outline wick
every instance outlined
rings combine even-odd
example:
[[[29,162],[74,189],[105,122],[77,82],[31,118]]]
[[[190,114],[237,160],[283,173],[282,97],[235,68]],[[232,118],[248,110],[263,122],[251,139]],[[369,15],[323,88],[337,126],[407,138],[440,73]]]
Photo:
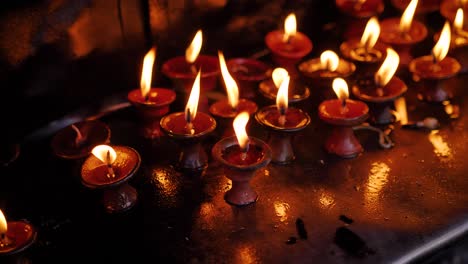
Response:
[[[145,102],[147,103],[149,100],[149,93],[147,93],[144,98]]]
[[[79,129],[74,125],[76,124],[72,124],[71,126],[74,131],[76,132],[75,145],[79,147],[80,146],[84,143],[85,140],[82,134]]]
[[[107,177],[110,178],[115,178],[115,174],[111,163],[110,152],[111,151],[107,151],[107,155],[106,156],[108,172]]]
[[[346,98],[343,98],[342,101],[342,105],[341,103],[342,108],[342,112],[345,112],[347,104],[346,106]]]
[[[247,157],[247,153],[249,149],[249,143],[248,141],[245,147],[241,149],[241,155],[240,157],[242,161],[246,161],[245,160]]]
[[[3,248],[11,245],[12,244],[12,240],[7,236],[5,235],[7,234],[4,233],[0,234],[0,248]]]
[[[432,59],[432,63],[433,63],[430,68],[432,72],[437,72],[441,70],[441,68],[434,53],[435,52],[431,52]]]
[[[185,117],[186,121],[186,127],[185,125],[186,132],[192,135],[195,133],[195,132],[192,121],[191,115],[190,108],[187,108]]]
[[[198,72],[196,67],[193,63],[191,64],[190,65],[190,69],[193,74],[197,74],[197,72]]]
[[[286,122],[286,108],[282,106],[283,107],[280,107],[279,111],[280,113],[280,117],[279,115],[278,121],[281,126],[284,126]]]

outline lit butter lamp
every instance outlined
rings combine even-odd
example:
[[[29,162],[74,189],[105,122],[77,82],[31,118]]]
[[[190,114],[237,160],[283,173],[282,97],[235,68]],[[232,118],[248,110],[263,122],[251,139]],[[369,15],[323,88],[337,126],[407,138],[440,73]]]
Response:
[[[332,99],[323,101],[319,106],[318,109],[320,119],[329,124],[332,125],[332,130],[325,142],[325,148],[327,152],[345,158],[354,158],[364,150],[354,134],[353,127],[362,124],[368,117],[369,107],[363,102],[348,99],[348,87],[346,81],[341,78],[336,78],[333,82],[333,88],[339,99]]]
[[[137,172],[141,163],[141,159],[139,153],[132,148],[124,146],[119,146],[99,145],[94,148],[91,155],[84,162],[81,169],[81,181],[84,186],[91,189],[98,189],[103,191],[102,198],[102,203],[107,213],[117,213],[126,211],[132,208],[137,201],[137,193],[136,189],[127,183]]]
[[[409,69],[413,76],[413,80],[418,83],[421,93],[418,95],[419,99],[437,103],[449,100],[452,96],[451,91],[447,90],[444,81],[457,75],[461,69],[460,63],[456,59],[446,56],[449,50],[451,39],[451,31],[449,22],[446,22],[443,28],[438,41],[433,47],[431,55],[423,56],[415,59],[409,64]]]
[[[374,77],[374,82],[364,82],[353,86],[352,91],[355,97],[362,101],[366,102],[370,108],[370,120],[375,124],[387,124],[395,122],[395,117],[392,112],[393,102],[407,91],[407,86],[403,81],[394,75],[399,65],[399,58],[397,53],[389,47],[386,52],[387,54],[386,58],[377,72]]]
[[[199,98],[200,96],[200,71],[199,71],[195,80],[184,112],[179,112],[168,114],[161,119],[161,128],[170,138],[178,142],[182,148],[176,168],[183,172],[202,172],[208,165],[208,158],[206,153],[201,144],[203,139],[208,135],[215,130],[217,124],[214,118],[207,114],[202,112],[197,112]]]
[[[215,56],[199,55],[202,47],[203,39],[203,35],[201,30],[198,30],[191,43],[187,49],[186,48],[185,56],[178,56],[170,59],[162,65],[162,72],[171,79],[177,91],[186,97],[189,93],[199,70],[201,70],[200,82],[203,92],[215,89],[220,71],[218,60]],[[208,110],[208,100],[205,96],[204,99],[199,102],[202,110]]]
[[[272,60],[277,66],[285,68],[292,76],[296,76],[296,64],[305,56],[311,52],[313,46],[311,40],[304,34],[297,31],[297,23],[295,14],[291,13],[286,17],[284,24],[284,30],[277,30],[269,32],[265,37],[265,41],[266,45],[272,54]]]
[[[416,14],[421,14],[421,15],[436,11],[438,11],[441,5],[442,0],[421,0],[419,4],[419,6],[416,12]],[[404,10],[410,2],[412,0],[391,0],[392,5],[396,7],[396,8],[400,10]],[[456,0],[459,1],[461,0]]]
[[[1,209],[0,212],[0,256],[12,256],[22,252],[31,246],[35,241],[37,236],[37,232],[33,225],[28,222],[23,220],[6,222],[7,221]],[[13,262],[16,263],[21,263],[19,262]]]
[[[232,205],[243,206],[251,204],[257,201],[258,196],[255,190],[253,190],[249,183],[251,179],[258,170],[268,165],[272,156],[270,148],[266,143],[259,139],[247,135],[246,128],[250,114],[246,112],[242,112],[234,119],[233,124],[236,136],[224,138],[217,142],[212,149],[212,154],[213,158],[224,166],[224,175],[232,181],[232,186],[230,190],[226,192],[224,197],[226,202]]]
[[[140,89],[134,89],[128,93],[128,99],[136,109],[141,120],[142,124],[140,127],[141,134],[146,138],[152,139],[160,137],[161,133],[159,123],[161,117],[169,112],[169,106],[176,98],[175,92],[169,89],[163,88],[151,88],[154,61],[156,57],[156,48],[152,48],[144,57],[140,85]]]
[[[77,122],[62,129],[57,132],[52,139],[51,143],[51,147],[55,155],[61,158],[69,160],[77,160],[88,157],[94,147],[101,144],[105,144],[110,142],[111,132],[110,128],[104,123],[98,120],[87,120],[85,121]]]
[[[231,75],[227,67],[225,59],[223,53],[219,50],[218,55],[220,63],[222,76],[226,89],[228,98],[223,100],[218,101],[211,105],[209,109],[210,113],[218,119],[218,126],[223,132],[223,136],[225,137],[234,135],[234,132],[232,128],[232,120],[238,113],[243,112],[247,112],[251,114],[255,113],[258,109],[257,104],[250,100],[246,99],[239,99],[239,90],[238,86],[236,82]]]
[[[308,114],[300,109],[291,107],[288,107],[288,89],[290,76],[285,76],[284,80],[282,80],[276,99],[276,105],[267,106],[258,111],[255,116],[258,123],[262,125],[270,131],[269,135],[268,144],[271,148],[272,152],[272,162],[279,164],[288,164],[295,160],[295,156],[292,143],[292,137],[295,133],[304,129],[310,122],[310,118]]]
[[[377,70],[379,65],[381,64],[385,57],[386,50],[389,46],[378,41],[380,33],[380,26],[377,17],[373,17],[368,20],[364,31],[360,39],[356,38],[351,39],[344,42],[340,45],[340,51],[344,58],[353,62],[356,66],[356,79],[369,78]]]
[[[256,90],[260,82],[268,78],[271,71],[270,67],[266,64],[258,60],[253,59],[249,58],[232,58],[227,61],[227,67],[229,71],[237,82],[239,89],[239,96],[242,98],[251,99],[255,98],[256,94]]]
[[[440,12],[442,16],[446,18],[446,20],[453,21],[454,21],[459,8],[461,8],[464,12],[468,11],[468,0],[442,0],[441,4],[440,5]]]
[[[270,79],[265,80],[260,83],[259,87],[259,91],[261,95],[270,100],[275,101],[278,93],[278,90],[282,81],[285,77],[289,75],[287,70],[283,68],[275,68],[272,73]],[[310,97],[310,89],[298,78],[291,78],[290,80],[288,92],[288,101],[293,104],[298,103]]]
[[[340,11],[350,16],[358,18],[367,18],[383,12],[384,8],[383,0],[335,0],[335,4]]]
[[[381,29],[380,40],[385,43],[393,47],[398,52],[400,59],[400,65],[407,66],[412,59],[411,49],[424,40],[427,36],[428,32],[426,26],[422,23],[413,19],[418,4],[418,0],[412,0],[407,7],[400,18],[390,18],[386,19],[381,22]]]

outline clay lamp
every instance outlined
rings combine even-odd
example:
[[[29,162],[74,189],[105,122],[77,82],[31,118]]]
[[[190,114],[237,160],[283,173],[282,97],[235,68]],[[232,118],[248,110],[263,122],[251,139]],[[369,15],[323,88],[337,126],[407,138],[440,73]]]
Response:
[[[247,99],[239,99],[239,90],[236,82],[231,75],[227,67],[225,59],[223,53],[220,51],[218,51],[219,60],[221,68],[222,75],[226,89],[228,98],[223,100],[218,101],[211,105],[209,109],[210,113],[217,118],[218,123],[218,127],[224,132],[223,137],[234,136],[234,131],[232,128],[232,120],[238,113],[246,111],[250,114],[252,114],[256,112],[258,108],[256,103]]]
[[[332,129],[325,143],[325,148],[327,152],[345,158],[353,158],[359,154],[364,150],[354,134],[353,127],[361,124],[367,119],[369,110],[368,106],[363,102],[348,99],[348,87],[346,81],[341,78],[336,78],[333,82],[333,88],[339,99],[326,100],[319,105],[318,110],[320,119],[329,124],[332,125]]]
[[[28,222],[24,220],[15,221],[11,221],[7,222],[2,210],[0,210],[0,256],[13,256],[18,254],[29,248],[35,241],[37,236],[37,232],[33,225]],[[13,263],[23,263],[20,261],[16,261]]]
[[[105,144],[110,142],[111,132],[108,126],[104,123],[98,120],[87,120],[72,124],[58,131],[52,139],[51,146],[54,154],[61,158],[69,160],[78,160],[87,157],[91,152],[94,147],[101,144]]]
[[[443,17],[450,21],[454,21],[459,8],[462,8],[464,12],[468,10],[468,0],[443,0],[440,5],[440,12]]]
[[[237,82],[239,87],[239,95],[241,98],[252,99],[256,96],[256,90],[260,82],[268,78],[270,71],[270,67],[266,64],[258,60],[247,58],[232,58],[227,61],[227,67],[229,71]]]
[[[286,76],[282,81],[276,99],[276,105],[267,106],[259,110],[255,115],[257,122],[269,130],[268,144],[271,148],[272,152],[272,162],[278,164],[287,164],[292,162],[295,158],[292,142],[292,137],[295,133],[304,129],[310,122],[310,118],[308,114],[300,109],[291,107],[288,107],[288,89],[290,77]]]
[[[412,59],[411,49],[424,40],[428,33],[426,26],[420,22],[413,19],[416,8],[418,4],[418,0],[412,0],[403,13],[400,19],[398,18],[392,18],[386,19],[381,22],[381,29],[380,40],[385,43],[393,47],[398,52],[400,59],[400,65],[407,66]]]
[[[160,137],[161,133],[159,124],[161,117],[169,112],[169,106],[176,98],[175,92],[169,89],[161,88],[151,88],[151,83],[154,63],[156,55],[156,49],[152,48],[144,57],[143,66],[140,84],[140,89],[131,90],[128,94],[128,99],[138,112],[142,124],[140,127],[141,134],[146,138],[152,139]]]
[[[366,102],[370,108],[370,119],[375,124],[387,124],[395,122],[395,118],[392,112],[392,107],[395,100],[406,92],[407,88],[406,84],[400,79],[394,76],[399,64],[399,58],[397,53],[392,49],[388,47],[386,58],[382,65],[375,75],[374,82],[364,82],[353,86],[352,91],[355,97],[362,101]]]
[[[189,93],[199,70],[201,70],[200,80],[203,93],[215,89],[220,71],[218,60],[215,56],[199,55],[202,47],[203,40],[202,31],[198,30],[190,45],[186,50],[185,57],[179,56],[170,59],[163,64],[162,69],[163,74],[164,74],[171,79],[175,87],[176,91],[186,98]],[[199,104],[201,110],[208,110],[208,101],[207,97],[203,97]]]
[[[268,165],[272,156],[270,148],[266,143],[259,139],[247,135],[246,130],[246,126],[248,122],[250,114],[246,112],[242,112],[234,119],[233,124],[236,136],[224,138],[217,142],[212,149],[212,157],[224,166],[224,175],[232,181],[232,186],[230,190],[226,192],[224,198],[227,203],[237,206],[243,206],[251,204],[257,201],[259,195],[252,188],[249,183],[251,179],[258,170]]]
[[[343,37],[348,40],[351,39],[358,38],[366,25],[366,20],[371,17],[379,14],[383,12],[384,8],[384,0],[335,0],[335,4],[340,12],[345,15],[342,26],[344,28]]]
[[[81,169],[81,180],[83,185],[88,188],[102,190],[102,203],[107,213],[117,213],[126,211],[132,208],[137,201],[137,190],[127,183],[137,172],[141,163],[141,159],[139,153],[132,148],[124,146],[119,146],[99,145],[92,149],[92,154],[84,162]]]
[[[434,46],[432,50],[432,55],[424,56],[415,59],[409,64],[409,69],[413,76],[413,80],[418,84],[421,92],[418,96],[419,99],[437,103],[446,101],[452,97],[451,91],[446,90],[444,81],[457,75],[461,69],[461,65],[456,59],[446,56],[449,50],[451,39],[451,31],[449,22],[446,22],[443,28],[438,41]]]
[[[441,5],[441,0],[421,0],[419,4],[417,11],[416,9],[416,14],[425,14],[430,13],[436,11],[438,11]],[[412,0],[391,0],[392,5],[398,9],[400,10],[404,10],[410,2]]]
[[[272,73],[271,79],[267,79],[260,83],[259,88],[260,93],[266,98],[275,102],[278,90],[283,79],[289,74],[287,70],[283,68],[275,68]],[[298,78],[290,79],[288,94],[288,102],[294,104],[303,101],[310,96],[310,91],[308,87],[302,82]]]
[[[203,138],[215,130],[216,126],[216,121],[209,115],[202,112],[197,112],[198,102],[200,95],[200,71],[199,71],[195,80],[184,112],[179,112],[168,114],[161,119],[161,128],[169,137],[177,142],[182,148],[176,168],[183,172],[202,172],[208,165],[208,157],[201,144]]]
[[[304,57],[312,51],[313,44],[309,38],[304,34],[300,32],[297,32],[297,23],[295,14],[291,13],[286,17],[284,24],[284,30],[277,30],[269,32],[265,37],[265,41],[266,45],[272,54],[272,60],[277,66],[285,68],[292,76],[296,76],[296,64]]]
[[[344,42],[340,45],[340,49],[342,56],[356,65],[356,79],[362,79],[371,78],[372,74],[377,71],[378,67],[384,60],[386,49],[389,47],[381,42],[377,42],[380,34],[380,26],[377,17],[373,17],[368,20],[364,31],[360,39],[354,38]]]

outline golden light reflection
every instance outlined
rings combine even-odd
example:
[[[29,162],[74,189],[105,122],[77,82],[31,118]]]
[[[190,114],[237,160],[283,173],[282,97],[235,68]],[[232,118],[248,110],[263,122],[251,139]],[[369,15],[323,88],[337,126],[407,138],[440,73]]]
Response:
[[[368,177],[367,187],[364,194],[365,196],[365,200],[369,203],[376,203],[384,186],[388,183],[388,176],[390,171],[390,167],[386,163],[380,162],[375,162],[370,166],[372,166],[369,173],[369,179]]]
[[[241,245],[238,247],[238,251],[236,255],[236,259],[235,263],[249,264],[250,263],[259,263],[258,257],[257,256],[255,247],[250,245]]]
[[[429,141],[430,141],[434,148],[434,153],[439,157],[448,158],[452,156],[452,150],[446,141],[444,141],[438,130],[433,130],[428,136]]]
[[[367,49],[372,49],[375,45],[379,37],[380,33],[380,26],[377,17],[371,17],[367,23],[364,31],[360,41],[361,45]]]
[[[319,199],[320,207],[322,207],[322,209],[329,209],[334,206],[335,202],[335,201],[332,195],[324,191],[323,190],[320,194]]]
[[[320,56],[320,61],[322,69],[324,69],[332,72],[338,69],[339,63],[339,59],[338,55],[334,52],[330,50],[325,50]]]
[[[434,58],[437,62],[439,62],[445,58],[448,53],[450,45],[451,39],[451,31],[449,22],[445,22],[444,26],[440,35],[439,39],[433,48],[432,51]]]
[[[408,117],[407,110],[406,101],[404,97],[399,97],[401,98],[396,99],[394,103],[396,111],[398,113],[399,121],[400,119],[400,124],[403,125],[408,123]]]
[[[274,207],[276,214],[280,219],[280,222],[285,222],[288,218],[288,212],[290,208],[290,205],[287,203],[279,201],[275,201],[274,203]]]
[[[416,8],[418,4],[418,0],[412,0],[407,7],[403,13],[401,17],[399,26],[400,32],[408,32],[411,27]]]
[[[171,172],[166,169],[162,168],[154,168],[151,172],[151,181],[153,185],[157,186],[161,194],[162,194],[166,197],[171,197],[176,196],[178,188],[178,187],[177,183],[172,181],[170,175]]]

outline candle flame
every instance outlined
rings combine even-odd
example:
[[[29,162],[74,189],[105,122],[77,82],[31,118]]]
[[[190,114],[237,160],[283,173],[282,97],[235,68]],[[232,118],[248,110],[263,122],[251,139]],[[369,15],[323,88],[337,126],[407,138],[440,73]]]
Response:
[[[143,98],[147,96],[149,92],[151,87],[152,75],[153,67],[156,55],[156,49],[154,46],[145,56],[143,62],[143,66],[141,78],[140,83],[140,87]]]
[[[340,100],[344,100],[349,98],[349,95],[348,86],[345,80],[341,78],[335,78],[333,81],[332,85],[333,89],[337,96]]]
[[[387,52],[386,58],[377,72],[374,77],[376,85],[379,87],[383,87],[388,84],[389,81],[391,80],[395,73],[398,67],[400,59],[399,60],[399,55],[391,48],[387,48],[386,52]]]
[[[276,97],[276,103],[277,107],[280,112],[280,113],[284,114],[284,112],[288,107],[288,89],[290,80],[290,76],[289,75],[285,77],[280,86]]]
[[[233,125],[237,140],[239,145],[241,149],[245,150],[247,147],[249,140],[246,130],[246,126],[249,120],[250,116],[248,112],[244,111],[244,112],[239,113],[236,117],[233,122]]]
[[[463,29],[464,19],[464,13],[462,8],[458,8],[456,14],[453,25],[455,31],[461,31]]]
[[[406,102],[404,97],[399,97],[401,98],[397,98],[394,103],[395,107],[396,110],[399,116],[400,124],[402,124],[403,125],[408,123],[408,116],[407,111]]]
[[[432,51],[434,58],[437,62],[439,62],[445,58],[449,50],[451,38],[451,33],[450,24],[446,21],[443,28],[441,33],[439,39],[433,48]]]
[[[239,89],[237,84],[229,72],[226,63],[223,53],[220,51],[218,51],[218,55],[220,64],[221,72],[226,87],[228,98],[229,103],[233,109],[237,108],[238,103],[239,99]]]
[[[115,151],[111,146],[105,145],[99,145],[95,147],[94,147],[92,151],[92,154],[104,163],[107,164],[111,164],[116,160],[117,156],[116,152]]]
[[[339,59],[338,55],[334,52],[330,50],[325,50],[320,56],[320,60],[322,68],[332,72],[336,70],[338,68],[339,64]]]
[[[202,35],[202,31],[200,28],[197,32],[188,48],[186,50],[186,55],[185,53],[186,61],[191,64],[195,62],[201,50],[203,39]]]
[[[402,33],[408,32],[411,27],[416,8],[418,4],[418,0],[412,0],[407,7],[403,13],[401,17],[399,26],[400,32],[404,32]]]
[[[185,118],[187,122],[187,123],[191,123],[195,118],[197,113],[198,104],[200,93],[200,80],[201,70],[199,70],[193,85],[187,104],[185,108]]]
[[[297,32],[297,24],[296,17],[294,13],[290,13],[285,20],[284,25],[284,30],[283,41],[285,42],[289,40],[290,38],[295,36]]]
[[[374,17],[370,18],[366,25],[365,29],[360,42],[362,46],[363,46],[367,49],[370,49],[374,47],[379,37],[380,33],[380,26],[377,17]]]
[[[289,74],[286,69],[282,68],[275,68],[272,73],[272,79],[276,87],[279,88],[284,79],[288,76],[289,76]]]
[[[0,234],[6,234],[8,228],[7,227],[7,222],[5,217],[1,209],[0,212]]]

